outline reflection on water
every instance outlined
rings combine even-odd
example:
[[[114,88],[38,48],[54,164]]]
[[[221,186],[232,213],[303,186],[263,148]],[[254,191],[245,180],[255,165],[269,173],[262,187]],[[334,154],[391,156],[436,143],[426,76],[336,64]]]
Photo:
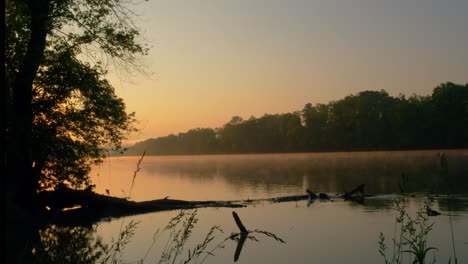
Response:
[[[412,194],[407,199],[409,213],[413,215],[424,205],[424,192],[431,191],[436,193],[434,208],[442,214],[429,219],[434,222],[434,228],[428,237],[428,245],[439,248],[437,252],[430,252],[442,263],[447,263],[452,253],[451,225],[455,235],[455,245],[460,263],[468,262],[468,166],[468,150],[447,151],[449,179],[440,177],[440,162],[436,151],[335,153],[317,154],[224,155],[215,156],[145,157],[140,172],[137,176],[132,194],[134,200],[149,200],[169,196],[175,199],[202,200],[225,200],[252,199],[304,194],[306,189],[333,194],[349,190],[362,183],[366,184],[366,193],[381,194],[375,197],[366,198],[363,204],[336,199],[326,202],[316,201],[310,204],[305,201],[274,203],[264,201],[253,203],[247,207],[236,209],[248,227],[271,231],[288,242],[283,244],[271,239],[262,239],[261,243],[252,243],[247,238],[237,237],[237,241],[228,240],[225,246],[206,259],[204,263],[232,263],[237,256],[237,263],[384,263],[378,252],[378,233],[383,232],[386,237],[394,237],[396,213],[393,209],[394,193],[398,191],[397,184],[403,172],[410,179],[405,189]],[[135,263],[145,255],[156,231],[163,228],[177,212],[158,212],[112,220],[98,224],[96,234],[102,237],[103,243],[109,244],[119,233],[121,226],[132,221],[140,221],[135,234],[125,251],[124,258],[128,263]],[[94,181],[97,191],[103,193],[108,189],[111,195],[122,195],[129,190],[138,157],[112,158],[104,165],[94,170]],[[239,230],[232,218],[232,210],[227,208],[209,208],[198,210],[199,221],[192,231],[193,242],[188,240],[185,249],[194,249],[214,225],[220,225],[224,232],[212,240],[216,244]],[[165,247],[153,247],[147,258],[147,263],[156,263]],[[447,180],[455,187],[455,192],[447,196]],[[165,243],[171,237],[167,234],[159,238]]]
[[[440,198],[437,200],[439,207],[445,211],[460,212],[468,212],[468,197],[442,197],[444,198]]]
[[[136,262],[141,264],[157,262],[161,264],[168,263],[202,263],[209,257],[214,255],[215,251],[223,250],[229,241],[236,241],[236,249],[234,255],[234,262],[238,261],[247,239],[254,242],[259,242],[258,235],[269,237],[281,243],[286,242],[272,232],[256,229],[251,231],[244,228],[237,232],[233,232],[222,240],[223,232],[219,225],[212,226],[204,238],[192,248],[185,248],[190,245],[189,241],[198,221],[197,210],[183,210],[170,219],[165,227],[155,231],[151,242],[146,246],[147,250]],[[42,264],[51,263],[89,264],[98,263],[126,263],[126,246],[134,241],[134,236],[140,222],[132,220],[126,222],[122,219],[119,231],[108,243],[104,243],[96,231],[97,225],[91,226],[77,226],[73,227],[50,225],[39,231],[39,242],[33,246],[34,262]],[[148,256],[154,249],[159,255],[157,259]],[[236,222],[241,220],[234,211],[233,214],[237,217]],[[221,241],[213,247],[213,241]],[[165,244],[158,245],[162,240],[166,240]],[[164,246],[161,252],[156,249]]]
[[[243,208],[236,209],[247,229],[254,228],[270,231],[288,243],[280,243],[273,239],[265,239],[265,233],[253,233],[246,237],[242,237],[232,217],[232,210],[227,208],[216,208],[199,209],[197,216],[198,220],[190,233],[191,238],[185,241],[177,263],[188,258],[188,250],[194,251],[205,239],[213,226],[219,225],[224,233],[216,232],[210,243],[193,263],[284,263],[384,263],[378,252],[378,233],[383,232],[386,237],[391,238],[394,234],[396,212],[390,208],[394,197],[390,195],[367,199],[365,205],[337,200],[330,202],[317,201],[307,206],[307,201],[280,203],[263,203]],[[54,226],[41,232],[42,240],[54,256],[66,256],[75,260],[86,259],[87,252],[94,252],[105,244],[107,249],[118,237],[122,228],[133,222],[139,222],[130,241],[122,251],[121,260],[125,263],[136,263],[143,258],[145,263],[157,263],[171,245],[180,245],[181,235],[185,229],[187,221],[180,221],[176,228],[162,233],[169,222],[177,216],[179,212],[159,212],[117,219],[88,228],[75,227],[62,229]],[[445,209],[435,204],[433,209],[442,212],[440,216],[429,218],[435,225],[428,237],[428,245],[439,249],[428,258],[436,257],[439,263],[447,263],[452,251],[449,216]],[[468,258],[468,227],[468,211],[464,210],[452,215],[455,238],[455,244],[458,255],[459,263],[465,263]],[[419,196],[411,197],[407,198],[408,212],[414,216],[416,211],[424,205],[424,197]],[[91,262],[53,262],[59,258],[49,258],[50,263],[93,263]],[[445,198],[436,198],[440,205]],[[58,245],[65,246],[61,251],[57,249]],[[152,246],[157,234],[157,243]],[[262,243],[253,243],[258,240]]]
[[[33,250],[35,263],[60,263],[67,264],[86,263],[93,264],[98,262],[102,257],[106,251],[106,247],[96,233],[96,229],[91,227],[78,226],[72,227],[60,227],[55,225],[51,225],[39,231],[40,241],[36,243]]]
[[[216,200],[262,198],[296,194],[302,194],[308,188],[315,192],[341,193],[365,182],[367,192],[377,194],[390,194],[398,191],[397,184],[403,172],[409,179],[407,192],[433,192],[448,193],[448,180],[452,183],[453,188],[452,193],[468,193],[468,150],[447,150],[449,173],[449,179],[445,179],[440,176],[440,163],[438,155],[439,151],[418,151],[327,153],[243,155],[183,156],[161,157],[144,157],[141,170],[138,174],[132,199],[137,200],[148,200],[164,197],[168,195],[172,198],[199,200]],[[129,187],[131,179],[138,157],[110,158],[105,165],[94,169],[93,180],[97,187],[97,191],[104,194],[106,189],[110,190],[112,195],[122,195]]]

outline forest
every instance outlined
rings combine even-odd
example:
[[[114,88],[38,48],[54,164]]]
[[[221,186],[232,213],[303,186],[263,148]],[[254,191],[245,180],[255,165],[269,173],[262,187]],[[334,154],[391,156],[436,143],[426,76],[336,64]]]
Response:
[[[259,118],[252,116],[246,120],[238,116],[234,117],[220,128],[196,128],[183,133],[142,141],[127,149],[125,155],[141,155],[145,150],[147,155],[219,154],[224,153],[274,153],[324,151],[402,150],[413,149],[468,148],[468,84],[463,85],[447,82],[434,88],[432,94],[427,96],[413,95],[409,97],[402,95],[393,97],[384,90],[376,91],[363,91],[336,101],[332,101],[327,104],[306,104],[302,110],[289,113],[275,114],[266,114]]]

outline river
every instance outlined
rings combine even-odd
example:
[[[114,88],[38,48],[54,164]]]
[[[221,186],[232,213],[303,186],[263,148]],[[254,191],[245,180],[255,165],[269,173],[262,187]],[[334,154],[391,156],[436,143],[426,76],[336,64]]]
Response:
[[[236,211],[247,229],[268,231],[283,239],[283,243],[262,233],[253,233],[254,238],[247,239],[236,263],[385,263],[379,252],[379,235],[381,231],[385,237],[387,257],[393,253],[392,237],[398,238],[399,225],[395,220],[397,213],[393,207],[404,174],[409,181],[404,185],[406,211],[414,220],[427,199],[427,194],[432,193],[435,200],[431,207],[442,214],[427,219],[433,226],[427,237],[427,245],[438,249],[429,251],[427,259],[447,264],[450,256],[457,255],[459,263],[468,263],[468,150],[439,150],[435,151],[396,151],[237,155],[177,156],[145,156],[137,167],[139,157],[112,157],[93,169],[91,176],[98,193],[124,197],[137,201],[160,199],[168,196],[173,199],[198,200],[251,200],[274,197],[305,194],[305,189],[336,195],[350,190],[360,184],[366,184],[365,191],[378,196],[368,198],[361,204],[336,199],[312,202],[304,201],[279,203],[255,202],[244,208],[212,208],[198,209],[196,213],[197,222],[176,263],[188,257],[188,251],[201,242],[212,226],[219,225],[224,233],[216,232],[213,240],[207,248],[211,248],[234,232],[239,231],[232,217],[232,211]],[[116,240],[120,231],[133,221],[138,223],[134,229],[135,233],[122,251],[120,258],[128,263],[135,263],[144,257],[146,263],[158,263],[170,235],[169,231],[161,231],[171,218],[177,216],[178,210],[145,214],[103,221],[95,225],[95,234],[109,244]],[[233,263],[238,245],[236,241],[228,239],[223,245],[206,258],[203,263]],[[441,153],[447,158],[447,167],[441,166]],[[409,263],[410,253],[404,253],[402,257]],[[202,263],[203,255],[197,261]],[[157,240],[152,241],[157,232]]]

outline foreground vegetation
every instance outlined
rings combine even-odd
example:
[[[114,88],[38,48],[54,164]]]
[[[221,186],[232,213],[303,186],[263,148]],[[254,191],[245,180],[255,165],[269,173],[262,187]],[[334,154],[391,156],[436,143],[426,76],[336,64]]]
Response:
[[[414,95],[408,98],[404,96],[393,97],[384,91],[364,91],[327,104],[308,104],[300,111],[289,113],[272,115],[268,114],[258,118],[254,117],[245,120],[237,116],[220,128],[203,128],[193,129],[185,133],[152,139],[137,143],[126,151],[126,155],[140,155],[144,150],[149,155],[209,154],[224,153],[252,153],[365,150],[431,149],[452,148],[468,148],[468,84],[463,85],[447,82],[436,87],[431,96],[420,96]]]
[[[192,263],[202,264],[210,257],[214,256],[216,252],[223,249],[230,242],[237,244],[234,254],[234,263],[239,259],[246,240],[260,242],[259,235],[270,238],[280,243],[286,243],[283,239],[271,232],[258,229],[252,230],[241,230],[230,234],[226,236],[221,226],[215,225],[210,228],[203,239],[191,248],[187,248],[191,241],[191,236],[199,220],[196,210],[182,210],[169,220],[166,226],[155,230],[151,242],[146,246],[144,254],[135,262],[139,264],[148,263]],[[67,227],[52,225],[40,231],[40,239],[33,247],[34,263],[41,264],[52,263],[69,264],[106,264],[129,263],[125,256],[126,248],[133,241],[133,237],[140,223],[139,221],[126,221],[122,218],[120,231],[107,243],[100,237],[96,235],[97,225],[91,226],[71,226]],[[233,215],[238,216],[234,211]]]
[[[394,202],[393,207],[396,213],[395,224],[395,230],[393,238],[391,240],[391,252],[388,252],[387,248],[386,239],[383,233],[379,233],[379,252],[383,257],[385,264],[401,264],[406,263],[404,256],[406,253],[408,263],[418,264],[433,263],[437,263],[436,253],[430,262],[428,254],[439,249],[428,245],[428,237],[433,229],[435,223],[430,220],[430,217],[439,215],[440,213],[432,209],[434,202],[434,196],[430,193],[428,194],[423,207],[416,212],[416,216],[411,216],[408,210],[406,187],[409,178],[403,173],[399,185],[400,192]],[[450,201],[452,200],[452,194],[448,193],[448,213],[450,222],[452,243],[452,254],[448,261],[449,264],[453,263],[457,264],[458,260],[456,251],[451,209]],[[445,154],[439,154],[440,164],[440,175],[445,184],[451,189],[453,184],[449,176],[448,169],[448,162]]]
[[[223,239],[219,240],[219,235],[223,236],[222,226],[216,225],[211,227],[204,238],[192,248],[187,250],[188,243],[199,219],[195,208],[217,206],[215,202],[195,202],[164,199],[155,201],[143,202],[143,207],[149,208],[148,204],[156,201],[156,208],[148,210],[142,208],[132,212],[128,210],[128,203],[135,204],[123,198],[114,209],[123,210],[121,216],[136,214],[149,211],[174,210],[178,208],[184,208],[170,220],[164,228],[158,228],[154,233],[151,243],[147,245],[146,252],[135,262],[139,264],[148,263],[204,263],[208,257],[214,256],[214,252],[223,248],[230,241],[235,241],[237,245],[234,255],[234,262],[239,259],[243,246],[247,239],[252,241],[259,242],[255,235],[263,235],[271,238],[281,243],[285,243],[285,241],[273,233],[259,229],[249,230],[245,227],[236,212],[232,212],[234,220],[239,228],[239,232],[233,232]],[[120,230],[107,244],[96,233],[100,212],[97,210],[113,210],[111,205],[99,206],[90,215],[95,218],[91,222],[81,221],[67,221],[63,223],[56,222],[48,224],[38,231],[39,235],[37,241],[32,241],[31,246],[33,257],[32,263],[44,264],[48,263],[93,264],[97,263],[106,264],[127,263],[126,254],[126,246],[134,240],[134,235],[140,222],[132,220],[126,221],[125,217],[121,217]],[[132,178],[132,182],[128,193],[131,194],[144,154],[138,162]],[[115,203],[116,197],[106,197]],[[93,202],[100,204],[99,200],[94,197]],[[154,257],[154,250],[159,256]],[[225,204],[219,206],[233,207]],[[79,191],[80,195],[87,192]]]

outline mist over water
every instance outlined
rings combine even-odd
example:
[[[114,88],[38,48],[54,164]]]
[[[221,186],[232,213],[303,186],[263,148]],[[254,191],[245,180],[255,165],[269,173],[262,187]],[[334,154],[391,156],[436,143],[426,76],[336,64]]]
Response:
[[[468,150],[436,150],[429,151],[351,152],[243,155],[173,156],[149,156],[144,158],[136,178],[130,199],[138,201],[165,198],[195,200],[242,200],[304,194],[307,187],[315,192],[325,192],[333,195],[351,189],[360,184],[366,184],[365,192],[379,196],[367,198],[363,204],[335,199],[329,202],[316,201],[310,204],[304,201],[273,204],[265,201],[254,203],[247,207],[235,209],[248,229],[260,229],[272,232],[286,241],[285,245],[258,235],[259,242],[247,240],[237,263],[385,263],[378,252],[378,236],[381,231],[390,243],[395,231],[395,212],[392,206],[402,173],[409,177],[406,192],[414,194],[408,198],[408,212],[414,216],[417,210],[424,206],[425,193],[432,192],[436,195],[433,209],[439,211],[441,215],[429,219],[435,224],[428,238],[428,245],[439,248],[428,259],[435,258],[442,263],[447,263],[452,251],[449,211],[452,215],[452,223],[455,236],[455,244],[460,264],[468,260],[468,168]],[[124,256],[125,260],[135,262],[144,255],[155,231],[165,225],[178,212],[157,212],[100,222],[96,231],[107,243],[117,236],[120,226],[132,220],[141,221],[132,242],[127,246]],[[109,189],[111,195],[124,196],[128,194],[138,157],[113,157],[93,170],[93,180],[99,193]],[[211,226],[220,224],[225,234],[217,236],[215,240],[219,241],[232,232],[239,232],[231,216],[233,210],[229,208],[207,208],[198,210],[199,221],[187,248],[193,247],[202,240]],[[232,263],[237,244],[230,240],[223,249],[219,250],[203,263]],[[442,177],[439,153],[445,153],[448,163],[449,177]],[[158,259],[161,250],[156,247],[149,255],[149,259]],[[455,195],[449,200],[448,193]]]
[[[366,192],[373,194],[390,194],[398,192],[398,183],[403,173],[410,179],[406,187],[406,192],[463,193],[468,193],[468,150],[443,150],[441,151],[394,151],[279,154],[232,155],[182,156],[150,156],[144,157],[131,198],[135,200],[154,199],[169,195],[173,198],[194,200],[207,199],[221,200],[232,199],[263,198],[295,194],[304,194],[305,189],[309,188],[315,192],[342,193],[360,184],[366,184]],[[107,189],[116,195],[129,188],[138,157],[115,157],[108,160],[102,165],[94,170],[93,180],[97,185],[97,191],[103,193]],[[449,177],[442,178],[439,153],[445,153],[448,159]],[[452,186],[449,191],[449,182]]]

